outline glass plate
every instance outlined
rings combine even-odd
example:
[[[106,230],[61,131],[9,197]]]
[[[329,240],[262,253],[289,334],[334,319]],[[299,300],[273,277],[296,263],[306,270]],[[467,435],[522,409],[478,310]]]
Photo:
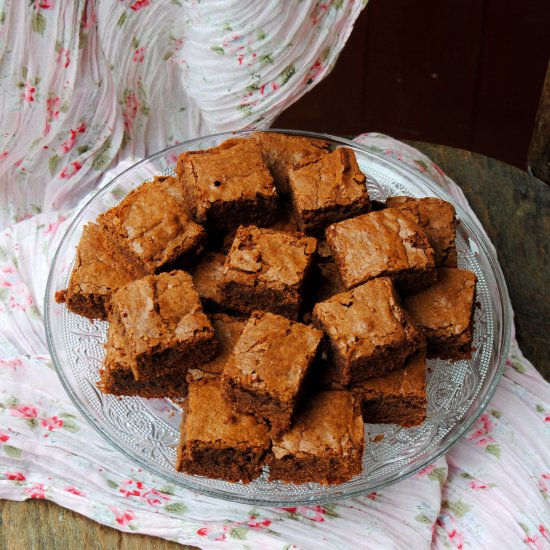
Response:
[[[178,473],[174,469],[179,433],[180,409],[168,400],[149,400],[133,397],[119,398],[101,393],[97,388],[98,372],[104,352],[107,322],[93,322],[74,314],[55,302],[55,292],[67,286],[83,225],[117,203],[131,190],[154,175],[171,172],[181,152],[212,147],[231,137],[250,135],[247,131],[209,136],[171,147],[136,164],[115,178],[89,201],[76,216],[58,248],[50,272],[45,299],[47,339],[52,358],[67,392],[89,422],[130,460],[172,483],[215,497],[257,505],[275,505],[320,504],[376,490],[411,475],[448,450],[471,426],[487,405],[502,374],[510,343],[511,310],[503,276],[492,248],[477,224],[460,207],[456,208],[459,221],[457,232],[459,266],[474,271],[478,278],[474,336],[475,353],[470,361],[454,361],[430,360],[427,379],[428,408],[426,421],[420,426],[406,429],[395,425],[365,425],[366,441],[362,474],[341,485],[328,487],[317,484],[294,485],[268,481],[266,473],[250,484],[232,483]],[[329,140],[334,147],[344,145],[354,150],[360,167],[367,176],[367,184],[371,198],[380,201],[391,195],[437,196],[451,202],[451,198],[424,175],[395,159],[377,153],[350,141],[332,136],[302,132],[279,131]],[[377,435],[384,435],[378,443],[369,442]]]

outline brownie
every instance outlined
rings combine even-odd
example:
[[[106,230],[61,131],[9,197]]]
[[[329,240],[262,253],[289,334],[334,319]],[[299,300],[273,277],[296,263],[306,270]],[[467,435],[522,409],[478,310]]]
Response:
[[[179,177],[187,208],[195,221],[206,226],[209,230],[218,232],[229,231],[244,223],[259,225],[268,225],[275,217],[277,210],[277,195],[272,178],[264,162],[260,145],[255,140],[239,139],[232,139],[213,149],[183,153],[178,159],[176,171]]]
[[[299,225],[304,232],[318,234],[328,225],[357,215],[366,212],[370,209],[370,201],[365,182],[365,176],[360,170],[353,150],[346,148],[340,148],[327,155],[323,156],[316,161],[298,169],[290,171],[289,181],[293,205]]]
[[[316,238],[251,226],[239,227],[225,262],[221,285],[221,293],[224,305],[245,313],[258,309],[279,314],[294,320],[298,318],[303,284],[313,259],[316,247]]]
[[[104,243],[105,233],[97,224],[90,223],[84,226],[82,236],[77,248],[75,263],[67,289],[56,293],[56,301],[60,303],[66,303],[68,309],[74,313],[84,316],[92,320],[97,319],[105,320],[112,293],[122,286],[130,282],[141,274],[138,270],[129,270],[121,266],[117,256],[107,249]]]
[[[98,217],[99,224],[109,233],[111,238],[105,242],[125,257],[128,266],[139,266],[149,273],[157,273],[189,260],[201,249],[205,238],[205,232],[203,228],[190,219],[186,211],[178,188],[175,184],[173,178],[162,178],[143,184],[133,191],[119,204]]]
[[[404,368],[380,377],[370,378],[353,387],[352,391],[361,402],[361,409],[364,422],[372,424],[383,423],[392,423],[407,427],[417,426],[423,422],[426,416],[427,399],[426,394],[426,349],[422,348],[408,360]]]
[[[323,335],[321,331],[274,314],[257,311],[251,315],[224,369],[222,379],[227,397],[235,409],[241,412],[255,415],[269,423],[274,433],[280,433],[289,427],[297,404],[303,390],[304,380],[311,366]]]
[[[298,167],[306,165],[324,155],[329,154],[329,144],[327,141],[299,136],[295,136],[271,132],[259,132],[252,135],[252,139],[256,140],[261,146],[263,157],[268,167],[279,192],[284,193],[289,193],[289,171]]]
[[[117,325],[123,325],[126,337],[126,352],[130,359],[134,376],[138,381],[147,380],[169,373],[184,377],[188,368],[209,362],[216,354],[216,338],[210,322],[202,310],[199,297],[192,284],[192,278],[188,273],[181,271],[146,276],[119,289],[113,294],[109,316],[109,333],[113,330],[117,330]]]
[[[386,202],[387,206],[391,208],[396,208],[410,212],[418,218],[419,223],[423,229],[434,251],[435,266],[440,267],[457,267],[457,254],[455,241],[456,237],[456,213],[453,205],[444,200],[433,197],[417,198],[399,196],[397,197],[389,197]]]
[[[181,438],[177,453],[176,470],[185,473],[230,481],[247,483],[260,476],[266,455],[269,450],[270,442],[267,426],[253,416],[234,411],[227,401],[223,392],[222,383],[218,380],[206,378],[189,384],[187,401],[181,424]]]
[[[133,373],[131,357],[126,354],[127,339],[123,324],[116,324],[109,328],[109,336],[106,345],[106,354],[100,374],[98,386],[103,393],[121,396],[139,396],[145,398],[164,398],[181,399],[187,395],[187,382],[184,375],[170,373],[146,380],[136,380]]]
[[[299,410],[294,423],[290,429],[272,440],[272,449],[268,460],[270,481],[278,480],[297,484],[313,482],[329,485],[342,483],[349,480],[362,471],[362,458],[364,447],[364,428],[359,406],[351,392],[343,391],[324,391],[311,396]]]
[[[411,214],[394,209],[386,209],[380,211],[372,212],[331,225],[325,230],[326,238],[345,285],[349,289],[376,277],[391,277],[400,293],[413,293],[428,286],[435,281],[436,275],[433,251],[424,232]]]
[[[425,336],[427,343],[427,356],[431,358],[436,357],[446,359],[467,359],[471,357],[472,349],[474,304],[475,306],[476,276],[472,271],[454,268],[442,268],[437,271],[437,282],[427,289],[405,300],[404,306],[416,325],[421,329]]]
[[[332,360],[339,371],[339,382],[343,384],[356,383],[371,377],[382,375],[403,366],[407,358],[419,348],[423,341],[422,334],[412,323],[402,307],[390,279],[384,277],[372,280],[350,291],[338,294],[327,300],[316,304],[313,311],[313,319],[314,325],[324,330],[328,336]]]
[[[188,383],[205,377],[221,378],[224,367],[232,353],[235,346],[248,320],[244,317],[236,317],[221,313],[208,315],[209,319],[214,329],[218,343],[215,358],[209,362],[188,370],[186,376]]]
[[[337,294],[346,291],[346,289],[337,266],[334,262],[326,262],[316,264],[316,288],[315,290],[316,302],[324,301]]]
[[[192,274],[193,280],[193,284],[199,296],[203,302],[209,305],[216,304],[221,304],[222,300],[220,290],[221,276],[222,278],[224,263],[226,258],[225,254],[213,252],[206,252],[197,263]]]

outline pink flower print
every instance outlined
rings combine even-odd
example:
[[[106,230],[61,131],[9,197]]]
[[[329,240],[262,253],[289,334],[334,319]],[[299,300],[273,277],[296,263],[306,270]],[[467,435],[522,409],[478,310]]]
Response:
[[[30,497],[34,499],[38,499],[45,498],[44,485],[40,483],[34,483],[32,486],[24,489],[30,496]]]
[[[5,442],[9,441],[10,437],[7,433],[0,431],[0,441],[1,443],[5,443]]]
[[[53,9],[55,5],[54,2],[54,0],[40,0],[38,4],[38,7],[42,9]]]
[[[142,482],[129,479],[124,481],[120,484],[119,491],[123,496],[128,497],[137,496],[141,496],[142,492],[141,492],[144,487]]]
[[[226,538],[226,533],[229,531],[230,527],[229,525],[223,525],[219,530],[206,527],[202,527],[196,531],[199,536],[207,537],[211,540],[218,541],[224,541]]]
[[[464,548],[464,538],[463,534],[459,532],[455,529],[453,529],[447,533],[449,539],[456,549],[461,550]]]
[[[131,521],[135,519],[135,514],[130,510],[121,511],[118,507],[112,507],[111,509],[115,516],[115,521],[120,525],[124,527],[128,525]]]
[[[82,122],[77,128],[70,130],[70,134],[69,138],[62,143],[61,146],[63,153],[68,153],[74,146],[76,142],[78,135],[84,133],[86,130],[86,123]]]
[[[65,489],[66,492],[79,496],[85,496],[85,493],[84,493],[75,487],[74,486],[70,486]]]
[[[476,445],[484,447],[492,443],[496,443],[493,437],[489,435],[489,434],[493,428],[493,424],[490,418],[488,413],[484,413],[478,420],[475,425],[475,431],[467,437],[468,440],[475,443]]]
[[[133,91],[128,91],[125,95],[125,105],[123,111],[124,128],[129,134],[133,127],[133,122],[137,115],[138,110],[140,105],[138,99]]]
[[[544,525],[540,524],[539,527],[539,531],[543,537],[547,539],[549,538],[549,534],[548,531]]]
[[[544,550],[548,547],[547,546],[545,542],[542,538],[537,535],[533,535],[535,536],[526,536],[523,540],[523,541],[528,547],[533,549],[536,550]]]
[[[262,520],[258,520],[256,515],[251,515],[249,518],[248,525],[249,527],[257,529],[261,529],[267,527],[272,523],[271,521],[266,519]]]
[[[307,85],[311,85],[319,76],[325,69],[325,66],[321,62],[318,58],[310,68],[308,72],[304,77],[303,82]]]
[[[167,501],[171,499],[167,496],[154,489],[150,489],[142,494],[142,497],[148,505],[154,506],[158,506],[162,504]]]
[[[68,167],[66,167],[61,171],[60,176],[63,179],[69,179],[77,173],[82,167],[82,165],[77,161],[71,163]]]
[[[29,307],[33,305],[33,299],[31,295],[28,291],[25,286],[19,286],[13,291],[9,297],[8,303],[8,307],[13,310],[19,310],[25,312]]]
[[[143,62],[144,60],[144,53],[145,47],[139,47],[141,48],[137,48],[134,52],[133,61],[137,63]]]
[[[60,419],[56,416],[51,416],[53,417],[46,418],[42,420],[41,421],[41,425],[49,431],[53,431],[58,429],[62,427],[64,423],[62,419]]]
[[[475,490],[483,490],[488,489],[490,488],[488,484],[475,480],[468,482],[468,486],[472,489]]]
[[[38,410],[36,406],[30,405],[18,405],[10,409],[10,415],[15,417],[28,418],[36,418],[38,415]]]
[[[50,223],[47,227],[43,232],[44,236],[50,235],[56,232],[60,224],[67,219],[67,217],[62,215],[55,221]]]
[[[2,160],[7,157],[9,153],[7,153],[9,152],[5,150],[0,153],[0,160]]]
[[[550,480],[550,473],[545,473],[541,475],[541,479],[538,482],[538,486],[541,493],[545,498],[548,498],[548,493],[549,489],[548,484],[548,480]]]
[[[150,4],[150,0],[137,0],[130,5],[130,9],[134,11],[138,11],[149,6]]]
[[[36,92],[36,87],[31,84],[30,82],[26,82],[23,87],[23,100],[30,103],[34,102],[35,98],[34,95]]]
[[[367,496],[367,498],[373,501],[376,501],[378,497],[378,495],[377,491],[376,491],[369,493]]]
[[[303,506],[282,508],[282,510],[286,511],[292,514],[300,514],[303,518],[308,519],[315,522],[325,522],[325,517],[326,509],[318,504],[314,506]]]
[[[87,3],[82,15],[81,25],[83,29],[89,29],[95,24],[96,20],[96,15],[95,8],[94,4]],[[90,14],[87,13],[90,12]]]
[[[26,479],[23,473],[21,472],[5,472],[4,475],[8,480],[15,481],[25,481]]]
[[[56,62],[66,68],[69,66],[71,61],[70,56],[70,51],[67,49],[60,48],[57,53],[57,55]]]
[[[13,371],[17,370],[18,367],[22,366],[22,361],[18,358],[8,359],[4,359],[0,358],[0,367],[4,367],[12,369]],[[0,286],[1,284],[1,277],[0,279]]]
[[[416,475],[416,477],[420,477],[426,475],[427,475],[432,472],[435,468],[435,464],[431,464],[427,466],[419,471]]]

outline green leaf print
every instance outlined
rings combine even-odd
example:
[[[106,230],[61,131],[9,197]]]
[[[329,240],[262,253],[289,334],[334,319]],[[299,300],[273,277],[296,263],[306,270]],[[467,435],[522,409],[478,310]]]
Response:
[[[517,358],[512,357],[511,359],[510,357],[510,363],[513,368],[519,373],[522,374],[526,372],[526,369],[521,362],[516,359]]]
[[[138,38],[134,35],[132,39],[131,44],[132,48],[134,48],[134,49],[139,47],[139,42]]]
[[[117,489],[118,488],[118,484],[115,481],[108,479],[107,478],[106,482],[109,487],[113,489]]]
[[[37,428],[38,424],[38,420],[35,418],[27,418],[26,421],[27,425],[33,430]]]
[[[536,406],[536,411],[540,413],[544,412],[544,407],[542,405],[538,404]]]
[[[46,28],[46,20],[44,16],[39,12],[37,12],[33,15],[32,20],[32,31],[39,34],[43,35]]]
[[[225,55],[225,51],[222,47],[215,45],[210,48],[214,53],[215,53],[218,55]]]
[[[72,419],[68,418],[63,421],[63,425],[62,428],[72,433],[77,433],[80,429],[80,428],[76,422]]]
[[[13,408],[20,404],[20,399],[15,396],[11,395],[6,401],[8,408]]]
[[[427,524],[432,524],[432,521],[424,514],[423,513],[416,515],[415,518],[413,518],[419,522]]]
[[[259,61],[260,59],[260,64],[264,66],[268,64],[273,63],[274,61],[272,53],[267,53],[267,54],[260,56]]]
[[[117,24],[118,27],[122,27],[127,18],[127,14],[126,11],[124,11],[119,18]]]
[[[51,175],[53,176],[56,171],[58,165],[60,161],[60,158],[56,153],[49,158],[48,163],[49,170]]]
[[[463,472],[460,476],[466,479],[471,480],[476,479],[472,475],[466,472]]]
[[[6,18],[6,12],[7,11],[4,10],[0,11],[0,25],[1,25],[5,22]]]
[[[491,409],[490,414],[497,419],[500,419],[502,415],[503,414],[499,411],[495,409]]]
[[[442,506],[448,509],[458,518],[460,518],[470,511],[470,506],[465,503],[460,499],[456,501],[446,501],[448,500],[443,501]]]
[[[111,159],[110,158],[109,151],[111,144],[111,139],[107,138],[103,144],[98,150],[94,159],[92,163],[92,169],[99,171],[103,170],[109,163]]]
[[[296,69],[294,64],[291,64],[285,68],[281,74],[282,81],[282,85],[285,85],[295,73]]]
[[[1,247],[0,245],[0,260],[4,260],[6,259],[8,255],[7,250],[5,247]]]
[[[496,458],[500,458],[501,451],[499,445],[497,444],[489,444],[485,449],[486,452],[496,457]]]
[[[257,33],[257,40],[264,40],[266,36],[265,32],[263,30],[259,30]]]
[[[5,303],[8,299],[9,295],[9,290],[6,288],[0,288],[0,301]]]
[[[182,0],[169,0],[172,2],[170,3],[179,7],[183,7],[181,1]]]
[[[165,61],[169,60],[174,54],[174,52],[172,51],[168,51],[163,55],[162,60]]]
[[[332,6],[337,10],[338,10],[342,7],[343,3],[343,0],[333,0]]]
[[[23,80],[26,80],[28,75],[28,68],[25,66],[23,66],[21,70],[21,72]]]
[[[427,478],[433,481],[438,481],[441,487],[443,487],[446,477],[446,469],[444,468],[435,468],[435,469],[428,473]]]
[[[183,504],[184,503],[178,502],[175,502],[168,504],[163,507],[166,511],[182,515],[188,512],[188,507]]]
[[[231,26],[229,21],[226,21],[223,26],[223,30],[229,32],[231,32],[233,30]]]
[[[336,504],[326,504],[324,507],[326,516],[336,518],[340,517],[339,515],[335,510],[337,506]]]
[[[158,491],[164,493],[164,494],[173,495],[175,494],[174,488],[172,486],[166,485],[168,486],[162,486],[162,487],[158,489]]]
[[[4,453],[9,457],[14,458],[18,458],[22,455],[22,450],[19,448],[9,445],[4,445],[3,447]]]
[[[245,528],[241,527],[230,528],[229,535],[230,537],[238,540],[242,540],[246,539],[248,532],[249,531]]]

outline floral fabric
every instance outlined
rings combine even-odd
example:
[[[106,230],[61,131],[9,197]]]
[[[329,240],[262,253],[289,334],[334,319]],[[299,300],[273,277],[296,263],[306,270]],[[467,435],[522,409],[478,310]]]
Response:
[[[48,271],[57,246],[75,211],[92,191],[113,177],[107,167],[125,168],[130,155],[144,156],[178,141],[212,131],[264,125],[327,73],[350,31],[362,4],[342,1],[285,3],[271,2],[154,0],[88,1],[35,0],[31,2],[4,2],[0,8],[2,135],[0,157],[0,499],[46,498],[116,529],[153,535],[204,548],[326,549],[387,548],[550,548],[550,388],[514,344],[495,397],[477,423],[450,452],[411,478],[368,495],[323,506],[253,507],[218,500],[170,485],[130,463],[85,422],[64,391],[49,358],[43,323],[43,299]],[[380,134],[365,134],[357,140],[426,172],[472,214],[459,188],[421,153]]]

